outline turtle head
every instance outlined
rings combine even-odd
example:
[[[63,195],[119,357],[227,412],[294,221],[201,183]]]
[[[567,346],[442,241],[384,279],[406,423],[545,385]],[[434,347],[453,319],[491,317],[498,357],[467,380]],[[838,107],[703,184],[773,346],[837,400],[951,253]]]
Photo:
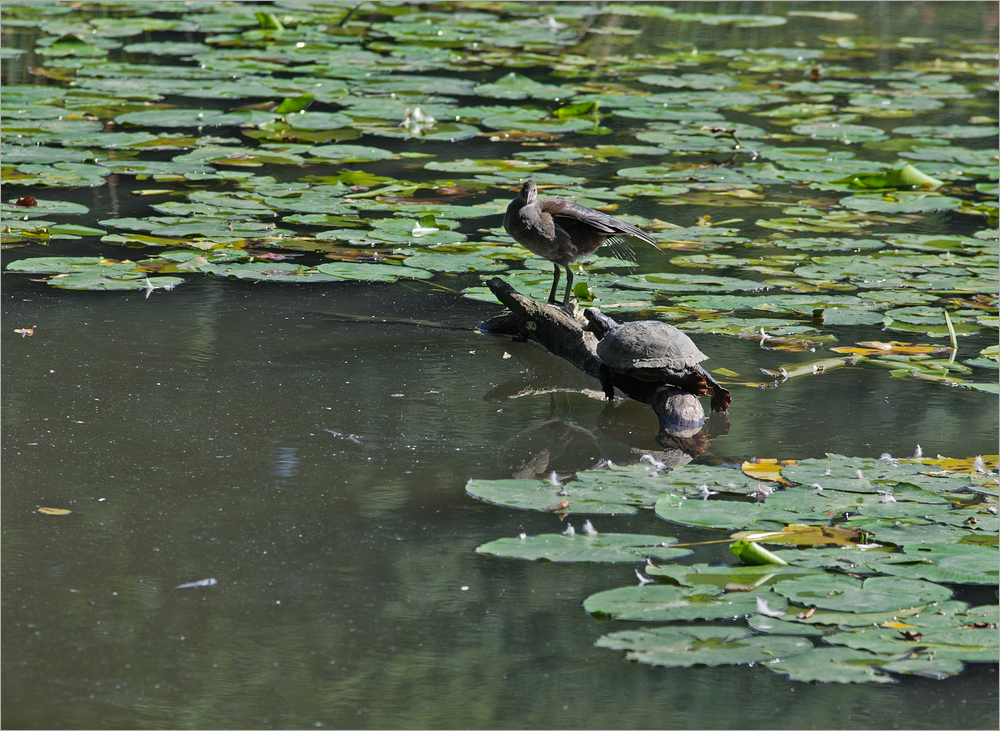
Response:
[[[620,326],[619,324],[596,308],[590,307],[584,309],[583,313],[588,323],[583,329],[593,333],[598,340],[602,340],[607,333]]]
[[[521,202],[526,205],[533,203],[537,200],[537,187],[534,181],[528,178],[523,184],[519,193],[518,197]]]

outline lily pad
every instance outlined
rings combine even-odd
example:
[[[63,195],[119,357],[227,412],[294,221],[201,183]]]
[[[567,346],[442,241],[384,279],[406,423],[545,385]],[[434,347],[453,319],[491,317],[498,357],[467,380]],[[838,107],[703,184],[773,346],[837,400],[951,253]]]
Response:
[[[847,648],[817,648],[806,654],[791,657],[765,667],[772,672],[786,676],[792,680],[807,682],[846,683],[891,683],[896,682],[889,674],[879,669],[879,665],[893,658],[883,658],[866,651]]]
[[[617,632],[602,636],[595,643],[596,647],[624,651],[626,659],[650,665],[683,668],[699,665],[710,666],[770,662],[811,651],[814,647],[808,639],[793,637],[774,637],[756,636],[745,628],[690,626],[686,627],[658,627]]]
[[[887,612],[924,606],[948,599],[951,595],[951,590],[931,582],[891,577],[876,577],[863,580],[845,576],[828,575],[821,577],[808,576],[781,582],[774,587],[774,591],[784,596],[790,601],[806,607],[816,607],[832,611],[860,613]]]
[[[973,584],[996,585],[998,581],[998,551],[992,548],[958,543],[920,543],[903,547],[903,556],[894,556],[878,563],[877,570],[882,573],[945,584]]]
[[[476,552],[485,555],[532,560],[562,562],[642,562],[652,558],[663,560],[684,557],[693,552],[689,549],[671,547],[678,539],[660,536],[611,533],[585,533],[572,535],[562,534],[546,534],[516,538],[502,538],[480,546]]]
[[[783,598],[769,590],[737,591],[726,593],[706,587],[692,588],[652,584],[651,585],[617,588],[592,595],[584,601],[584,609],[589,613],[624,620],[662,622],[701,619],[736,619],[758,613],[757,598],[764,599],[772,611],[781,612],[787,611],[787,605]]]

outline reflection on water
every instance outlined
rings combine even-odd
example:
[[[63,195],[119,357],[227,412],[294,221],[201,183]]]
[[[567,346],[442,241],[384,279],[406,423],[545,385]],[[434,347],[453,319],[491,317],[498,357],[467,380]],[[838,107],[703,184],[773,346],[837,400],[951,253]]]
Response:
[[[275,479],[275,485],[279,487],[293,482],[298,472],[299,461],[297,448],[293,447],[280,447],[275,450],[275,456],[272,462],[272,467],[271,471],[272,475]]]
[[[718,726],[717,695],[723,688],[745,726],[807,726],[821,707],[828,718],[846,712],[851,726],[888,725],[913,705],[950,726],[948,698],[956,692],[985,707],[995,695],[995,671],[976,667],[938,687],[912,678],[891,689],[802,686],[744,668],[679,671],[624,665],[615,654],[588,648],[607,629],[578,609],[583,596],[633,580],[631,567],[580,567],[483,560],[473,548],[498,536],[563,529],[557,518],[477,504],[463,494],[465,479],[573,472],[606,457],[619,462],[665,452],[656,440],[657,418],[649,407],[630,401],[614,406],[579,393],[499,394],[531,366],[502,353],[532,346],[494,341],[471,330],[494,308],[469,302],[430,314],[455,330],[352,321],[318,314],[350,310],[354,292],[205,283],[192,286],[185,297],[89,296],[10,286],[4,289],[4,322],[38,324],[32,339],[3,330],[4,725],[52,725],[55,716],[77,726],[603,726]],[[734,462],[751,455],[908,454],[919,440],[928,453],[963,454],[987,451],[995,438],[996,408],[963,409],[969,395],[952,389],[923,389],[861,369],[845,369],[767,390],[733,386],[735,404],[724,422],[709,420],[708,461]],[[701,339],[706,353],[747,376],[778,358],[750,342]],[[706,538],[643,516],[599,519],[598,530],[630,530]],[[384,286],[382,313],[405,311],[418,295]],[[535,352],[530,359],[554,383],[559,362]],[[41,505],[71,509],[65,517],[37,515]],[[218,585],[176,589],[181,584],[208,578]],[[709,551],[698,560],[726,560]]]

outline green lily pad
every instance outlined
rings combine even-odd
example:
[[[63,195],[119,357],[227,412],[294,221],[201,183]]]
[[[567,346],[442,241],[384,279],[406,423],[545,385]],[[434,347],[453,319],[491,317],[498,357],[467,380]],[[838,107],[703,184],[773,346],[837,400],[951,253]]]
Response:
[[[774,591],[784,596],[790,601],[808,607],[812,606],[832,611],[862,613],[886,612],[913,608],[948,599],[951,595],[951,590],[930,582],[892,577],[876,577],[863,580],[845,576],[828,575],[822,577],[808,576],[781,582],[774,587]]]
[[[868,212],[898,213],[902,212],[909,213],[938,211],[958,208],[961,203],[961,199],[932,193],[898,191],[890,195],[886,194],[881,195],[867,194],[851,196],[841,199],[840,204],[847,208]]]
[[[777,663],[766,665],[767,669],[775,673],[787,676],[791,680],[806,682],[845,683],[891,683],[896,682],[891,676],[879,669],[879,665],[891,658],[883,658],[866,651],[847,648],[817,648],[808,653],[784,659]]]
[[[357,162],[388,159],[394,156],[392,152],[377,147],[356,145],[339,144],[335,145],[319,145],[310,147],[307,154],[312,158],[342,162]]]
[[[663,482],[652,472],[640,473],[636,468],[599,470],[578,473],[577,479],[562,486],[535,480],[470,480],[466,485],[466,490],[470,495],[490,503],[523,509],[572,514],[634,514],[638,507],[651,505],[664,490]]]
[[[564,99],[572,96],[573,92],[560,86],[544,84],[512,71],[494,82],[480,84],[475,87],[475,93],[480,96],[502,99]]]
[[[719,565],[697,564],[686,566],[668,564],[664,565],[647,566],[645,573],[663,583],[670,583],[686,587],[708,586],[720,589],[730,584],[758,587],[772,586],[775,582],[799,576],[821,573],[814,569],[770,564],[766,565]],[[781,554],[811,554],[816,551],[786,551]]]
[[[6,267],[7,271],[35,273],[64,273],[85,271],[97,266],[106,267],[130,267],[134,270],[134,265],[121,263],[98,256],[90,257],[33,257],[12,262]]]
[[[546,534],[516,538],[504,538],[492,541],[477,548],[477,553],[500,557],[559,562],[642,562],[650,558],[664,560],[683,557],[692,554],[691,549],[671,548],[678,539],[661,536],[611,533],[574,534]]]
[[[22,164],[9,167],[5,166],[2,178],[3,182],[44,187],[98,187],[106,184],[106,177],[112,172],[106,168],[79,163],[59,162],[51,165]]]
[[[212,127],[232,125],[253,124],[272,119],[273,115],[265,113],[235,112],[230,113],[204,108],[175,108],[133,112],[122,114],[115,119],[118,124],[172,128],[177,127]]]
[[[275,262],[228,263],[207,263],[200,266],[198,270],[204,273],[250,280],[293,283],[313,283],[338,281],[342,278],[321,271],[317,268],[312,268],[298,265]]]
[[[851,632],[839,633],[826,638],[827,643],[900,657],[925,656],[944,657],[952,661],[979,662],[996,662],[1000,647],[995,629],[969,627],[965,628],[920,628],[912,632],[921,636],[917,639],[911,639],[896,629],[873,628],[857,629]]]
[[[793,133],[816,139],[826,139],[844,142],[857,142],[883,139],[887,136],[885,132],[879,128],[862,125],[834,122],[818,122],[798,125],[792,128]]]
[[[404,267],[385,264],[355,264],[344,262],[331,262],[318,265],[315,270],[336,279],[347,280],[374,281],[394,281],[400,279],[428,279],[434,276],[432,272],[409,266]]]
[[[595,643],[596,647],[624,651],[626,659],[650,665],[683,668],[699,665],[710,666],[771,662],[811,651],[814,645],[807,639],[796,637],[772,637],[756,636],[745,628],[691,626],[687,627],[657,627],[617,632],[602,636]]]
[[[903,556],[894,556],[878,563],[877,570],[882,573],[945,584],[975,584],[996,585],[998,581],[998,553],[996,549],[975,545],[944,543],[922,543],[903,547]]]
[[[584,601],[584,609],[589,613],[624,620],[662,622],[701,619],[735,619],[758,613],[758,599],[764,600],[771,611],[782,613],[788,609],[784,598],[768,590],[740,591],[725,593],[705,587],[688,588],[684,587],[651,584],[649,585],[617,588],[592,595]]]
[[[168,276],[148,277],[140,272],[131,272],[123,274],[113,274],[109,272],[93,271],[95,272],[75,272],[62,275],[57,275],[48,280],[48,285],[61,289],[73,290],[102,291],[146,290],[151,292],[156,289],[170,290],[186,281],[180,278]]]

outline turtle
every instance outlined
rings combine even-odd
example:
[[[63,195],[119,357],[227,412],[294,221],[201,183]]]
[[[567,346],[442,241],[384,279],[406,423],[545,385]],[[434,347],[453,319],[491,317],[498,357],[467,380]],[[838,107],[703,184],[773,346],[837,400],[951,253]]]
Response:
[[[516,198],[508,205],[503,222],[504,228],[513,239],[532,252],[554,263],[553,283],[548,302],[555,305],[560,276],[560,266],[566,269],[567,283],[563,304],[568,306],[573,284],[573,274],[569,267],[572,262],[591,253],[610,240],[632,237],[654,245],[656,240],[640,228],[596,210],[582,206],[560,197],[539,199],[536,182],[530,179],[524,182]]]
[[[732,401],[730,392],[719,384],[700,364],[707,358],[687,335],[672,325],[657,320],[646,320],[620,324],[595,308],[586,308],[583,313],[588,322],[587,329],[599,339],[596,351],[601,361],[599,376],[607,400],[614,400],[613,376],[674,387],[699,396],[711,394],[712,411],[725,412]]]

